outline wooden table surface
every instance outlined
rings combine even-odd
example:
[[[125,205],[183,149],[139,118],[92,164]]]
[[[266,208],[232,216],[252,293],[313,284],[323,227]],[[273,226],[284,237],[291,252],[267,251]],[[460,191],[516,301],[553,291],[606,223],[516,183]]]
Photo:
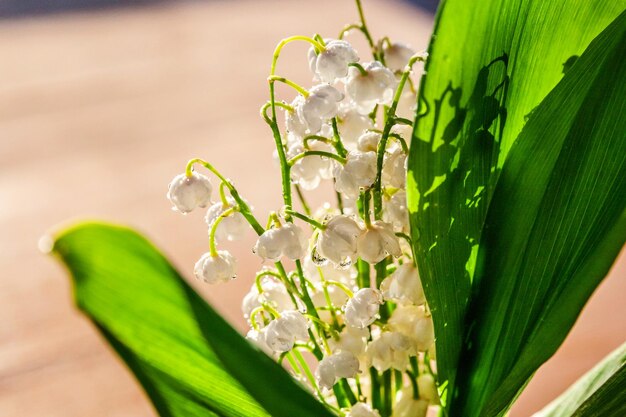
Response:
[[[155,415],[136,383],[84,318],[73,308],[68,281],[61,267],[37,251],[37,241],[50,227],[70,218],[101,218],[133,225],[152,237],[188,277],[196,258],[206,250],[206,230],[200,213],[184,217],[172,212],[165,198],[166,185],[190,157],[199,156],[215,161],[261,214],[277,208],[280,196],[278,171],[272,160],[272,138],[257,111],[266,98],[266,77],[274,45],[281,38],[295,33],[334,36],[343,25],[357,18],[351,1],[280,1],[218,2],[71,14],[0,22],[0,384],[0,417],[44,416],[49,417],[138,417]],[[623,340],[626,331],[624,298],[626,269],[623,260],[595,295],[562,349],[537,375],[511,415],[527,416],[552,398]],[[432,26],[432,18],[400,2],[375,0],[365,2],[374,34],[384,33],[424,49]],[[239,329],[244,327],[238,305],[259,262],[251,253],[252,235],[244,242],[230,247],[242,264],[238,280],[230,285],[200,289]],[[293,46],[279,64],[280,72],[306,84],[310,81],[303,46]],[[361,40],[354,42],[364,51]]]

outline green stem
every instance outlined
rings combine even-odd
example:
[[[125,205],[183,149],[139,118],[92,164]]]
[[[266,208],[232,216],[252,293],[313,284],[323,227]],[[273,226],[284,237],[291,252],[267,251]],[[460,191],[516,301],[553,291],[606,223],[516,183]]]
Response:
[[[378,60],[378,58],[374,41],[371,35],[367,26],[362,6],[361,0],[356,0],[356,4],[358,11],[359,16],[361,23],[361,30],[366,38],[370,47],[372,51],[372,54],[375,60]]]
[[[281,82],[293,88],[299,93],[306,98],[310,95],[309,91],[304,88],[298,84],[284,77],[282,77],[273,75],[269,77],[268,76],[268,81],[271,83],[277,82],[275,81]]]
[[[349,63],[348,66],[349,66],[357,68],[362,76],[367,76],[368,74],[368,73],[363,66],[356,62],[352,62],[354,63]]]
[[[316,135],[310,135],[303,138],[303,144],[304,148],[308,150],[310,149],[308,143],[308,142],[313,140],[329,144],[333,144],[333,141],[330,139],[322,136]]]
[[[216,175],[226,186],[229,190],[233,198],[236,202],[239,208],[239,210],[246,219],[257,234],[261,235],[265,230],[253,215],[251,210],[247,203],[242,199],[233,184],[227,179],[210,163],[199,158],[196,158],[189,161],[187,164],[185,172],[188,177],[192,176],[193,165],[197,163],[202,165]]]
[[[311,216],[311,211],[310,207],[306,201],[305,197],[299,185],[298,184],[294,184],[294,188],[296,191],[296,193],[301,204],[303,209],[307,215]]]
[[[316,228],[322,230],[326,229],[326,225],[323,224],[306,215],[303,214],[290,209],[285,209],[285,213],[304,221]]]
[[[333,128],[334,145],[337,152],[340,156],[344,157],[347,155],[347,151],[344,146],[340,136],[337,124],[337,117],[333,117],[331,120],[332,130]]]
[[[276,47],[274,52],[271,66],[270,71],[270,76],[275,74],[277,63],[279,57],[283,47],[289,43],[295,41],[304,41],[309,43],[314,46],[317,51],[320,52],[325,50],[325,46],[316,40],[306,36],[291,36],[293,37],[286,38],[280,41]]]
[[[232,214],[236,211],[236,207],[231,207],[219,215],[213,222],[210,230],[209,237],[210,255],[213,257],[217,257],[218,255],[215,236],[218,225],[220,224],[222,220]]]
[[[331,158],[336,160],[342,164],[342,165],[346,163],[346,159],[338,155],[334,154],[330,152],[322,151],[305,151],[295,156],[289,160],[287,162],[289,166],[293,166],[297,161],[305,157],[312,156],[319,156]]]
[[[385,152],[391,129],[396,121],[395,113],[405,85],[410,74],[413,64],[419,60],[424,60],[423,56],[419,55],[414,55],[408,62],[406,70],[403,72],[396,90],[394,96],[392,103],[386,113],[386,119],[385,124],[377,150],[377,173],[373,188],[374,188],[374,211],[375,219],[378,220],[382,218],[382,171]]]

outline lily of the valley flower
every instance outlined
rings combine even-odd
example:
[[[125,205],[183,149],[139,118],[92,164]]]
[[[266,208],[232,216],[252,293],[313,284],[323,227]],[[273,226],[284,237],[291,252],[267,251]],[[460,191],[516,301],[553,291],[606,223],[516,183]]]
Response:
[[[384,371],[392,368],[403,372],[407,367],[409,363],[409,357],[412,352],[411,342],[409,338],[398,332],[383,332],[379,337],[368,344],[366,353],[371,364],[379,371]]]
[[[395,234],[391,225],[382,221],[376,221],[367,227],[365,231],[359,238],[357,242],[357,250],[359,257],[371,264],[375,264],[381,261],[389,255],[397,257],[402,254],[398,238]]]
[[[309,60],[310,68],[321,81],[327,83],[332,83],[339,78],[345,77],[348,72],[348,64],[359,61],[358,54],[348,42],[341,40],[327,40],[324,50],[317,55],[313,47],[309,49]]]
[[[324,389],[331,389],[335,384],[339,378],[352,378],[357,375],[360,366],[359,361],[355,355],[349,352],[338,352],[324,358],[320,361],[315,375],[320,387]]]
[[[376,178],[376,152],[363,152],[356,151],[348,153],[345,165],[338,164],[334,170],[335,184],[335,188],[337,192],[342,193],[349,197],[357,197],[361,189],[369,187],[373,184]]]
[[[292,223],[287,223],[282,226],[268,229],[259,237],[253,251],[262,258],[274,261],[278,261],[283,255],[290,259],[300,259],[306,254],[308,246],[308,239],[303,230],[298,226]]]
[[[390,329],[401,333],[410,338],[414,347],[419,351],[427,351],[432,347],[434,340],[434,328],[431,316],[427,312],[424,306],[404,305],[399,305],[392,314],[388,322]]]
[[[275,352],[286,352],[292,349],[296,341],[306,341],[309,337],[308,332],[309,324],[307,320],[299,311],[293,310],[283,311],[280,317],[270,322],[262,331],[265,342],[270,349]]]
[[[350,217],[345,215],[336,215],[327,222],[325,229],[321,233],[317,243],[317,249],[320,255],[329,260],[336,265],[341,265],[356,259],[357,247],[357,239],[363,232],[359,225]]]
[[[235,211],[231,214],[220,221],[215,234],[216,241],[232,241],[242,239],[249,227],[248,223],[244,217],[240,212]],[[223,202],[219,202],[209,207],[207,211],[205,218],[206,223],[210,228],[215,220],[219,218],[228,207],[224,207]],[[229,198],[229,205],[235,205],[235,201],[231,198]]]
[[[322,127],[323,123],[337,115],[338,111],[338,104],[344,97],[342,93],[329,84],[320,84],[313,87],[309,92],[309,96],[304,99],[296,109],[300,118],[307,127],[309,134],[315,134],[319,132]]]
[[[169,185],[168,190],[167,197],[173,205],[173,209],[184,214],[188,213],[199,207],[203,208],[207,206],[210,201],[212,186],[208,177],[195,172],[189,177],[185,174],[181,174],[175,177]]]
[[[406,180],[406,164],[407,156],[401,147],[397,147],[392,152],[385,155],[382,173],[382,179],[385,185],[389,185],[396,188],[405,188]]]
[[[357,109],[360,113],[365,115],[371,113],[376,105],[390,105],[397,83],[394,73],[379,62],[375,61],[369,63],[364,66],[365,73],[362,73],[360,69],[350,66],[346,83],[346,92],[348,96],[354,103]]]
[[[383,49],[385,60],[387,67],[393,71],[403,71],[405,67],[415,52],[410,46],[403,43],[397,42],[392,43],[386,43]]]
[[[236,260],[228,251],[218,251],[217,256],[213,256],[209,253],[205,253],[195,264],[194,273],[197,278],[209,284],[213,284],[230,281],[236,277]]]
[[[381,290],[385,299],[394,301],[403,304],[407,304],[421,305],[425,303],[425,297],[417,268],[411,263],[406,263],[401,265],[388,277],[381,283]]]
[[[353,297],[349,300],[344,307],[345,322],[350,326],[361,329],[366,327],[373,323],[378,316],[379,308],[383,301],[382,295],[379,290],[368,288],[363,288],[356,292]]]

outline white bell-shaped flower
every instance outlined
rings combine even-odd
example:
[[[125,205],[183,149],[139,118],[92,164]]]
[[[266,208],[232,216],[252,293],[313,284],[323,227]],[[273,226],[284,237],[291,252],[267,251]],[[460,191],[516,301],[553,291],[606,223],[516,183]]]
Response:
[[[217,227],[215,237],[217,242],[226,240],[231,241],[238,240],[243,238],[248,228],[248,223],[243,215],[238,211],[236,211],[221,220]],[[205,216],[205,220],[210,229],[212,225],[213,223],[228,207],[225,208],[222,202],[218,202],[209,207]],[[235,205],[236,203],[233,199],[229,198],[229,205]]]
[[[386,43],[383,49],[386,66],[393,71],[403,71],[411,58],[416,52],[408,45],[398,42]]]
[[[345,97],[342,93],[332,86],[328,84],[320,84],[311,88],[308,97],[304,98],[302,104],[296,107],[299,116],[306,126],[309,134],[317,134],[322,127],[323,123],[337,115],[338,111],[338,103]]]
[[[327,83],[332,83],[339,78],[345,77],[348,72],[348,65],[354,62],[358,62],[359,58],[355,49],[347,42],[343,40],[327,40],[325,49],[316,55],[315,49],[311,47],[308,54],[310,67],[318,79]]]
[[[378,411],[374,409],[368,404],[360,402],[358,402],[352,406],[346,417],[381,417]]]
[[[374,125],[371,119],[366,115],[360,114],[354,105],[354,103],[345,101],[341,103],[338,116],[338,129],[344,145],[349,150],[355,150],[357,146],[357,142],[359,138],[366,130],[374,128]]]
[[[299,184],[304,190],[312,190],[318,187],[322,179],[333,179],[332,175],[334,166],[334,161],[330,158],[319,156],[307,156],[297,161],[290,170],[292,182]],[[294,143],[289,147],[287,154],[289,158],[293,157],[305,151],[304,145],[300,142]],[[328,145],[319,141],[310,142],[309,150],[332,152],[332,148]]]
[[[194,269],[194,273],[197,279],[203,280],[205,283],[213,284],[230,281],[236,277],[236,260],[228,251],[218,251],[216,257],[207,252],[196,262]]]
[[[331,389],[340,378],[354,378],[358,373],[360,365],[359,361],[356,356],[349,352],[338,352],[323,358],[318,365],[315,375],[319,385],[323,389]]]
[[[407,156],[401,147],[397,147],[390,152],[386,154],[383,162],[382,179],[384,185],[389,185],[396,188],[405,188],[406,182],[406,166]]]
[[[344,215],[338,215],[331,218],[327,223],[325,228],[320,234],[317,244],[317,250],[321,256],[329,260],[336,265],[340,265],[348,263],[356,259],[357,247],[357,239],[363,232],[360,226],[351,217]]]
[[[391,330],[399,332],[410,338],[414,347],[419,351],[426,351],[431,347],[434,342],[434,328],[432,318],[427,312],[424,306],[404,305],[399,305],[393,312],[388,322],[389,327]]]
[[[346,324],[352,327],[359,328],[364,328],[370,325],[377,319],[380,306],[383,302],[382,294],[378,290],[370,288],[363,288],[356,292],[353,297],[349,300],[344,307],[344,315]]]
[[[258,239],[253,251],[262,258],[271,260],[275,262],[279,260],[283,255],[290,259],[300,259],[306,254],[308,246],[308,240],[303,230],[298,226],[292,223],[286,223],[284,225],[266,230]]]
[[[298,95],[292,102],[290,105],[295,110],[285,110],[285,125],[288,132],[295,137],[301,139],[307,135],[307,127],[305,122],[301,119],[297,109],[303,105],[304,101],[304,96]]]
[[[362,152],[354,151],[347,154],[345,165],[337,164],[333,174],[335,178],[335,188],[337,192],[342,193],[350,197],[358,197],[361,188],[366,188],[371,186],[375,181],[377,172],[376,165],[376,153],[372,152]]]
[[[420,398],[416,399],[413,396],[412,389],[408,387],[403,389],[402,390],[394,406],[392,417],[427,417],[428,412],[429,401]]]
[[[208,177],[193,171],[191,177],[187,177],[186,174],[177,175],[170,183],[168,189],[167,197],[173,205],[173,209],[184,214],[188,213],[198,207],[205,208],[210,201],[212,186]]]
[[[357,143],[357,149],[361,152],[377,152],[379,143],[382,135],[377,132],[367,131],[360,136]]]
[[[425,297],[417,268],[411,263],[404,263],[397,268],[394,272],[381,283],[381,290],[385,299],[393,301],[402,304],[408,304],[421,305],[425,303]]]
[[[428,373],[423,373],[418,376],[417,381],[418,389],[420,398],[425,400],[432,404],[439,404],[440,401],[435,379],[433,375]]]
[[[372,112],[376,105],[387,105],[391,104],[397,83],[394,73],[379,62],[375,61],[367,64],[364,68],[366,73],[362,74],[359,69],[350,66],[345,88],[348,96],[354,103],[358,111],[362,114],[366,115]]]
[[[405,190],[398,190],[391,198],[383,200],[383,220],[393,225],[396,230],[404,231],[408,231],[409,221],[406,194]]]
[[[396,257],[400,256],[402,253],[398,238],[395,233],[391,224],[381,221],[374,221],[357,240],[357,250],[358,256],[367,262],[373,264],[380,262],[389,255]]]
[[[246,339],[251,342],[255,345],[261,350],[268,355],[271,356],[273,353],[272,349],[266,344],[265,339],[263,333],[253,329],[252,329],[247,332]]]
[[[275,352],[286,352],[292,349],[296,341],[306,341],[309,337],[308,332],[309,324],[307,320],[299,311],[292,310],[282,312],[280,317],[270,322],[262,331],[265,342],[270,349]]]
[[[384,371],[392,368],[401,371],[405,370],[409,363],[409,357],[414,355],[411,348],[411,343],[410,339],[401,333],[397,332],[382,332],[379,337],[368,344],[366,351],[370,364],[379,371]]]

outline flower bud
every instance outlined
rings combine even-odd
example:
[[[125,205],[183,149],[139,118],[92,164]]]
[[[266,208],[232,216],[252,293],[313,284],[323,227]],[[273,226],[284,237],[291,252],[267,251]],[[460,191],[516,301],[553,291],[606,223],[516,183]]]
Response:
[[[338,164],[333,173],[336,181],[335,186],[336,191],[350,197],[358,197],[361,189],[369,187],[374,183],[377,174],[376,161],[377,157],[375,152],[361,152],[356,151],[352,152],[348,152],[345,165]]]
[[[384,46],[383,51],[387,67],[393,71],[404,71],[405,66],[406,66],[411,58],[415,55],[415,51],[409,46],[405,44],[396,42],[390,44],[388,43]]]
[[[203,280],[205,283],[213,284],[230,281],[236,277],[236,260],[228,251],[218,251],[215,257],[209,253],[205,253],[195,264],[194,273],[197,279]]]
[[[388,322],[389,328],[394,331],[400,332],[411,339],[412,343],[418,351],[426,351],[431,347],[434,341],[434,328],[431,316],[426,311],[425,306],[399,305],[392,314]]]
[[[342,93],[329,84],[319,84],[310,89],[309,96],[305,98],[301,105],[297,106],[296,109],[300,118],[305,124],[310,134],[315,134],[319,132],[324,122],[334,117],[338,112],[338,104],[344,97]]]
[[[275,262],[279,260],[282,255],[294,260],[301,258],[306,254],[308,246],[308,240],[303,230],[298,226],[292,223],[286,223],[284,225],[266,230],[258,239],[253,251],[262,258],[271,260]]]
[[[372,409],[370,405],[361,402],[357,402],[357,403],[353,405],[350,411],[345,417],[380,417],[379,411]]]
[[[385,67],[378,61],[368,63],[364,68],[367,74],[362,74],[359,69],[352,67],[349,68],[348,77],[346,83],[346,92],[348,96],[354,103],[358,111],[362,114],[366,115],[372,112],[376,105],[387,105],[391,104],[397,83],[395,76],[392,71]]]
[[[168,189],[167,197],[173,205],[173,209],[184,214],[188,213],[198,207],[204,208],[210,201],[212,186],[208,177],[198,173],[193,172],[191,177],[187,177],[186,174],[177,175],[170,183]]]
[[[386,256],[390,255],[397,257],[402,254],[398,238],[395,234],[391,225],[382,221],[374,221],[357,240],[357,252],[359,257],[371,264],[375,264],[383,260]]]
[[[379,307],[383,302],[382,295],[378,290],[369,288],[363,288],[356,292],[353,297],[348,301],[344,307],[345,322],[350,326],[358,328],[365,328],[374,322],[378,316]]]
[[[283,312],[280,317],[270,322],[262,331],[265,343],[275,352],[286,352],[292,349],[296,341],[304,341],[309,339],[308,331],[309,325],[307,319],[299,312],[295,310],[289,310]]]
[[[410,304],[421,305],[425,303],[425,297],[417,268],[411,263],[406,263],[401,265],[388,277],[381,283],[381,290],[385,299],[393,301],[402,304]]]
[[[226,240],[231,241],[238,240],[243,238],[248,228],[248,224],[244,216],[240,212],[236,211],[222,219],[217,227],[215,237],[217,242]],[[207,225],[211,228],[215,220],[220,217],[225,210],[223,203],[219,202],[220,203],[213,204],[207,211],[205,218]],[[231,205],[235,205],[235,201],[229,198],[229,202]]]
[[[320,255],[328,259],[336,265],[340,265],[356,259],[357,245],[357,239],[364,232],[352,218],[345,215],[337,215],[330,219],[326,225],[326,227],[321,233],[317,245],[317,249]]]
[[[339,378],[352,378],[356,376],[359,370],[359,362],[355,355],[349,352],[339,352],[323,358],[320,362],[316,371],[316,378],[321,388],[326,389],[331,389],[335,384]]]
[[[359,61],[358,54],[348,42],[341,40],[330,40],[326,42],[325,50],[317,54],[312,46],[309,51],[309,63],[312,70],[315,74],[322,82],[333,83],[336,79],[345,77],[348,72],[348,64]]]
[[[410,339],[404,335],[398,332],[383,332],[380,337],[370,342],[366,349],[366,353],[373,367],[380,371],[384,371],[392,368],[401,371],[405,370],[409,363],[409,356],[414,356]]]

